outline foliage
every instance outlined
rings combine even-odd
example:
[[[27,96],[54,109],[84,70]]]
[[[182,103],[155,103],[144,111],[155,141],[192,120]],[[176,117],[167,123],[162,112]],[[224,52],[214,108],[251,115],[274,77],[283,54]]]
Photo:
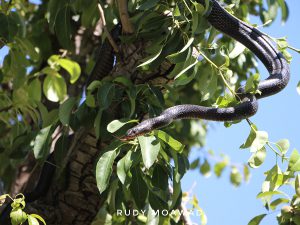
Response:
[[[10,213],[10,216],[12,225],[17,225],[22,224],[27,221],[29,225],[36,225],[40,224],[39,221],[46,225],[46,223],[42,217],[36,214],[28,214],[22,210],[25,208],[25,198],[23,194],[19,194],[14,198],[12,198],[12,197],[8,195],[4,195],[0,196],[0,207],[2,204],[1,205],[2,199],[4,202],[6,198],[10,198],[12,201],[11,205],[12,209]]]
[[[261,78],[259,72],[256,68],[257,62],[252,52],[239,43],[221,34],[208,23],[205,16],[209,11],[209,3],[206,8],[196,1],[186,0],[182,1],[132,0],[128,1],[128,9],[135,32],[130,35],[120,35],[122,46],[144,42],[143,56],[132,69],[145,76],[158,69],[166,61],[174,65],[173,71],[165,76],[173,82],[154,84],[144,82],[137,84],[132,77],[121,74],[117,76],[107,76],[102,80],[93,81],[88,87],[84,87],[87,76],[91,73],[97,51],[90,35],[86,43],[92,42],[92,48],[87,43],[86,50],[78,49],[76,42],[80,28],[84,27],[88,36],[94,31],[98,21],[97,0],[57,0],[41,1],[39,5],[24,0],[0,1],[0,47],[8,49],[0,71],[1,86],[0,95],[0,152],[0,176],[7,192],[12,182],[16,169],[32,152],[39,163],[43,163],[49,153],[55,130],[60,130],[64,138],[72,131],[76,133],[81,127],[94,129],[97,138],[108,145],[101,152],[95,168],[98,188],[106,202],[99,212],[94,224],[128,224],[132,218],[117,215],[117,209],[125,210],[129,208],[140,210],[148,209],[146,216],[139,215],[135,218],[141,225],[151,220],[155,224],[173,224],[179,221],[178,211],[165,217],[154,214],[156,210],[177,211],[185,194],[181,188],[181,179],[189,169],[197,169],[205,176],[209,176],[212,170],[217,177],[221,176],[226,168],[230,169],[230,181],[235,186],[239,186],[243,180],[248,182],[250,175],[250,168],[257,168],[263,164],[269,150],[275,154],[277,159],[273,168],[266,172],[266,179],[258,196],[262,201],[267,210],[276,210],[280,204],[285,204],[278,218],[278,224],[300,223],[297,216],[299,212],[300,184],[299,178],[300,162],[300,154],[296,149],[288,156],[289,142],[285,138],[275,143],[269,141],[268,132],[259,130],[249,119],[250,134],[241,149],[250,149],[251,155],[247,163],[233,163],[227,155],[216,156],[211,150],[189,164],[188,157],[190,146],[204,146],[207,127],[206,121],[179,121],[163,130],[158,130],[130,141],[119,140],[129,127],[136,123],[140,117],[146,114],[150,117],[158,115],[167,107],[182,103],[200,104],[206,106],[224,107],[237,104],[235,92],[242,82],[246,83],[246,90],[253,93],[257,92],[257,84]],[[282,23],[288,19],[288,6],[284,0],[271,0],[264,4],[262,0],[226,0],[224,6],[230,12],[240,19],[248,22],[249,15],[260,17],[263,24],[267,26],[277,17],[280,9]],[[103,7],[108,29],[113,28],[120,20],[117,4],[109,4],[104,1],[99,1]],[[17,197],[18,205],[13,211],[21,215],[21,220],[26,219],[32,224],[36,224],[36,219],[43,220],[35,215],[26,215],[22,210],[25,206],[23,198],[20,203]],[[285,38],[271,38],[290,62],[291,56],[287,50],[299,50],[289,46]],[[200,212],[202,225],[206,223],[206,217],[196,198],[191,198],[191,209]],[[287,185],[292,186],[296,194],[291,198],[279,189]],[[251,220],[250,225],[259,224],[266,214],[262,214]],[[228,127],[241,121],[223,124]],[[300,92],[300,83],[296,89]],[[86,99],[82,94],[86,90]]]

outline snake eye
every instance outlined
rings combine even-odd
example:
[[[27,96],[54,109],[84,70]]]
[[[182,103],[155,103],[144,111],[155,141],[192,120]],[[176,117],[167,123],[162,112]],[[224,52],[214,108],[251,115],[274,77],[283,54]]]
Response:
[[[127,131],[127,136],[132,137],[134,137],[136,135],[136,131],[133,129],[131,129]]]

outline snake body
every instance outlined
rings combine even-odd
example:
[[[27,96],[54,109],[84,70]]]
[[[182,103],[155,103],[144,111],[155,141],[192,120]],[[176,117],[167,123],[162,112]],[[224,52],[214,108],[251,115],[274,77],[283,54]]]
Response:
[[[90,75],[87,79],[85,87],[86,86],[88,86],[92,81],[97,80],[101,80],[110,73],[113,68],[115,59],[115,53],[113,48],[108,39],[105,39],[105,40],[101,46],[97,57],[96,62]],[[119,42],[119,37],[121,30],[121,26],[122,25],[118,24],[111,30],[111,35],[115,42]]]
[[[257,99],[263,98],[280,92],[288,83],[290,75],[289,66],[286,60],[283,56],[272,44],[267,36],[255,28],[241,21],[230,14],[215,0],[210,0],[211,7],[207,17],[208,22],[215,28],[225,34],[231,37],[244,45],[254,53],[262,62],[269,72],[269,76],[258,84],[258,89],[261,93],[253,95],[246,93],[245,87],[242,87],[237,90],[237,93],[242,100],[241,103],[234,107],[220,108],[207,107],[196,105],[179,105],[171,107],[163,111],[159,116],[142,121],[141,123],[128,130],[124,139],[131,139],[159,128],[169,125],[172,121],[180,119],[188,119],[197,118],[216,121],[229,121],[245,119],[253,115],[257,112],[258,106]],[[198,0],[199,3],[205,6],[205,0]]]

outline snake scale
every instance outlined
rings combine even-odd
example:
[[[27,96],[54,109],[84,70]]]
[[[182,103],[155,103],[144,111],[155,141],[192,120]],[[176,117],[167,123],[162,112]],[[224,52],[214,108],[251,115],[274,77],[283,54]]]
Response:
[[[239,20],[230,14],[215,0],[210,0],[211,9],[207,16],[207,20],[213,27],[243,44],[259,58],[267,69],[269,73],[269,77],[259,83],[258,86],[259,94],[252,95],[245,92],[245,87],[241,87],[237,91],[238,96],[242,99],[241,103],[234,107],[220,108],[207,107],[196,105],[177,105],[164,110],[159,116],[145,120],[127,131],[124,139],[131,139],[154,130],[168,125],[175,120],[182,119],[190,119],[197,118],[216,121],[229,121],[245,119],[253,115],[257,112],[258,106],[257,99],[263,98],[280,92],[288,83],[290,75],[289,66],[286,60],[283,56],[272,44],[267,36],[255,28]],[[198,0],[199,3],[205,6],[205,0]]]

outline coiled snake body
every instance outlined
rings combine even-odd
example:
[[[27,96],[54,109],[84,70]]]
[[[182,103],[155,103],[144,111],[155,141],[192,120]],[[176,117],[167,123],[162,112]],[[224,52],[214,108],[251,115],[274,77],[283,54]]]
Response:
[[[216,121],[230,121],[244,119],[253,115],[257,112],[258,106],[257,99],[263,98],[277,93],[283,89],[288,83],[290,75],[288,63],[281,53],[275,48],[266,36],[255,28],[234,17],[221,7],[216,0],[210,0],[211,6],[211,10],[207,18],[208,22],[216,29],[240,42],[253,52],[262,62],[265,66],[270,74],[269,77],[259,83],[258,88],[261,94],[252,95],[245,92],[245,86],[238,89],[237,93],[242,100],[241,103],[234,107],[220,108],[206,107],[197,105],[179,105],[171,107],[162,112],[159,116],[142,121],[141,123],[128,130],[124,139],[131,139],[143,134],[147,133],[155,129],[169,125],[173,120],[197,118]],[[204,0],[199,0],[197,1],[203,5],[205,5]]]

